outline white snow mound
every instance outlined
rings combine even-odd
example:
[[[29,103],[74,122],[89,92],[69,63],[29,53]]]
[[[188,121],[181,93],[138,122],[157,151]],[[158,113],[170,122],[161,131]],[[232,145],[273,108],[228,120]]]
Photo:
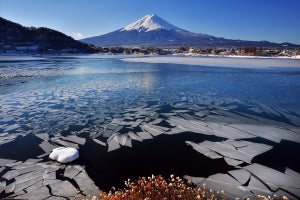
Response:
[[[50,159],[55,160],[61,163],[66,163],[71,162],[73,161],[79,157],[79,153],[77,149],[69,147],[60,147],[53,149],[51,154],[49,156]]]

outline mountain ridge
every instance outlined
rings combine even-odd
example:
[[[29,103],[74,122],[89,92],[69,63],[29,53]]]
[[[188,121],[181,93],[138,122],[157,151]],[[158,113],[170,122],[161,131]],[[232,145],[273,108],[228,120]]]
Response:
[[[79,41],[75,40],[71,37],[64,34],[60,32],[49,28],[43,27],[35,28],[37,27],[25,27],[20,24],[16,23],[0,17],[0,52],[8,53],[27,53],[35,53],[42,52],[40,53],[51,52],[68,52],[66,53],[88,52],[90,51],[90,46]]]
[[[289,43],[278,43],[270,42],[265,40],[259,41],[251,41],[235,39],[226,39],[221,37],[217,37],[205,34],[199,33],[194,33],[177,27],[173,25],[156,15],[147,15],[134,22],[115,31],[101,35],[82,39],[79,41],[89,44],[100,46],[170,46],[194,46],[217,47],[243,47],[247,46],[270,47],[300,47],[300,45],[293,44]]]

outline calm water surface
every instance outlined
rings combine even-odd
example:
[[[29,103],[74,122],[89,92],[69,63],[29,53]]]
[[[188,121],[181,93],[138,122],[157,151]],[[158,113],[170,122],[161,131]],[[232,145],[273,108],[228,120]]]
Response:
[[[219,68],[200,66],[179,65],[173,64],[160,64],[130,63],[121,61],[117,58],[85,57],[53,57],[42,60],[16,61],[0,61],[0,92],[2,103],[5,103],[5,97],[11,97],[23,95],[40,94],[48,95],[52,92],[54,98],[60,96],[53,94],[56,92],[62,92],[66,95],[84,93],[86,99],[95,96],[98,92],[100,102],[101,97],[107,99],[112,98],[116,95],[120,101],[126,95],[144,96],[160,99],[169,93],[180,94],[181,92],[190,93],[194,95],[211,95],[218,98],[236,98],[247,101],[256,101],[267,105],[300,111],[300,68],[253,69]]]

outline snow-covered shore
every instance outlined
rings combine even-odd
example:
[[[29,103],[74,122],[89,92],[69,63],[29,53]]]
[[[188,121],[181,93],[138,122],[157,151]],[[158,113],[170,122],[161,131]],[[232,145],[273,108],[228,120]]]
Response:
[[[300,68],[300,59],[276,58],[261,58],[253,57],[255,58],[243,57],[211,57],[209,56],[205,57],[171,56],[149,56],[147,57],[141,57],[127,58],[121,59],[122,61],[131,62],[157,63],[166,63],[175,64],[194,65],[204,66],[223,67],[247,68],[266,68],[283,67]]]

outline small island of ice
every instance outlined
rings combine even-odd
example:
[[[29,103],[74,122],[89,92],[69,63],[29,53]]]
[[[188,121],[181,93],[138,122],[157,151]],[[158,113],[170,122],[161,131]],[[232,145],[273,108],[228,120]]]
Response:
[[[77,149],[69,147],[60,147],[53,149],[51,154],[49,156],[50,159],[55,160],[61,163],[66,163],[71,162],[75,160],[79,157],[79,153]]]

